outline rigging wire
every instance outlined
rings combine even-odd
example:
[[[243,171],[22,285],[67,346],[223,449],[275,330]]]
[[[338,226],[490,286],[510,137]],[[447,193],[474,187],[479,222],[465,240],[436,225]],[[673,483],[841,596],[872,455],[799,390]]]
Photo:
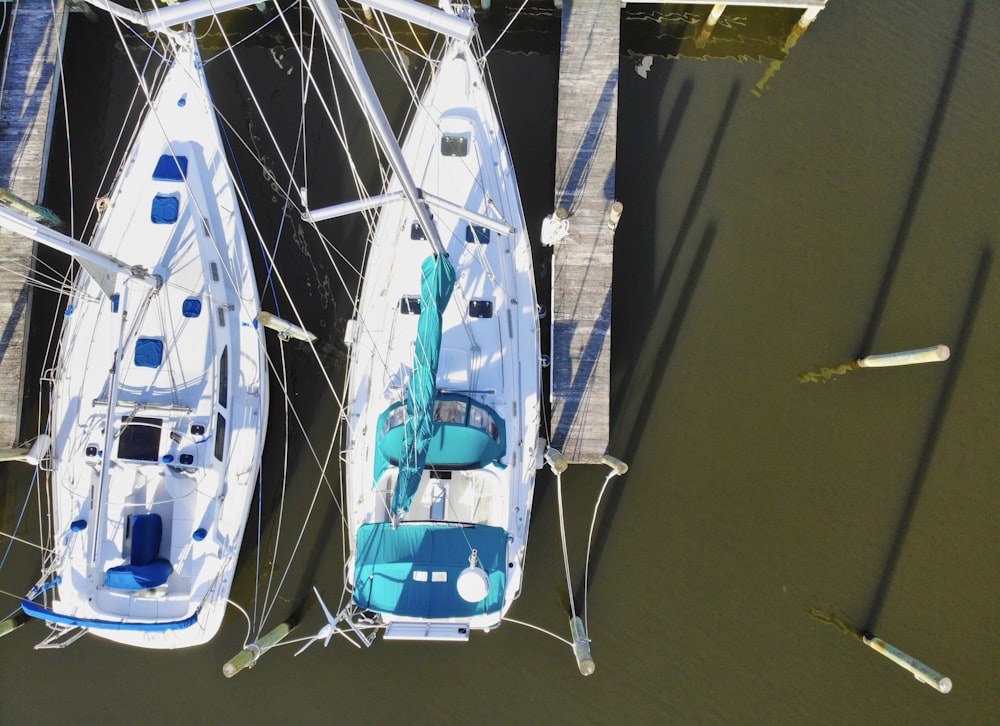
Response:
[[[486,60],[488,56],[508,31],[512,25],[518,18],[527,4],[528,0],[523,0],[521,5],[487,51],[482,54],[480,61],[481,66],[485,68],[486,66]]]
[[[72,236],[75,225],[74,202],[73,168],[72,157],[73,150],[69,127],[70,123],[68,113],[63,113],[63,121],[65,130],[67,150],[68,186],[70,219],[68,227]],[[56,51],[56,60],[59,70],[59,78],[64,77],[65,69],[64,65],[63,40],[61,35],[57,41]],[[64,109],[68,108],[66,84],[59,83],[59,91]],[[4,4],[6,16],[6,2]]]
[[[288,562],[276,588],[276,593],[280,592],[282,587],[290,572],[292,563],[303,540],[306,528],[316,504],[320,492],[325,484],[341,516],[341,520],[345,519],[342,503],[331,486],[326,474],[332,451],[339,431],[339,421],[331,437],[331,442],[325,456],[321,459],[308,436],[307,429],[294,406],[288,406],[303,435],[308,451],[319,468],[320,474],[306,514],[303,518],[303,524],[288,559]],[[261,620],[265,622],[278,597],[277,593],[273,602],[269,604],[265,603],[265,609]],[[287,401],[291,400],[290,394],[282,379],[282,390]],[[274,365],[269,356],[269,364],[274,370]]]
[[[326,456],[326,463],[320,461],[319,457],[312,443],[308,441],[308,435],[306,432],[306,428],[293,407],[291,412],[293,413],[301,431],[306,435],[307,444],[312,454],[314,459],[320,466],[323,473],[326,469],[326,465],[329,461],[332,450],[333,443],[339,433],[339,421],[334,430],[334,435],[331,441],[331,445]],[[335,388],[332,383],[326,375],[326,372],[319,357],[315,346],[310,345],[315,357],[320,364],[320,368],[327,382],[328,387],[333,393],[338,402],[338,405],[342,406]],[[303,529],[300,532],[298,541],[297,541],[292,555],[289,559],[289,564],[282,576],[277,589],[280,591],[281,586],[288,574],[291,563],[300,544],[305,528],[303,525]],[[247,210],[255,230],[257,230],[256,221],[245,199],[242,190],[239,190],[242,207]],[[324,480],[329,488],[329,482],[326,480],[325,473],[321,476],[321,480],[314,495],[313,502],[310,506],[310,513],[314,507],[316,498]],[[274,270],[273,261],[273,254],[264,247],[264,253],[268,260],[269,265],[269,269]],[[262,621],[266,620],[270,609],[277,600],[277,595],[275,601],[269,604],[265,603],[265,610],[261,619]],[[247,86],[250,90],[251,94],[253,93],[252,88],[246,80],[246,76],[234,55],[233,57]],[[294,204],[291,200],[291,196],[286,191],[284,195],[286,203],[286,207]],[[278,276],[278,283],[287,295],[287,290],[279,274]],[[282,388],[285,394],[286,401],[290,401],[284,382],[282,384]],[[342,511],[339,501],[337,499],[337,495],[331,490],[331,492],[338,507]],[[274,362],[269,358],[268,359],[269,365],[272,370],[275,368]],[[292,166],[285,162],[285,170],[288,171]],[[264,120],[266,125],[266,118],[261,111],[261,116]],[[304,58],[304,54],[299,50],[300,57]],[[278,149],[280,155],[280,148],[276,143],[275,145]],[[260,112],[260,108],[258,103],[258,112]],[[293,176],[289,171],[289,177]],[[308,519],[308,515],[305,520],[307,523]],[[258,231],[258,236],[260,237],[259,229]],[[281,191],[280,188],[275,191]],[[281,158],[284,161],[284,157]],[[288,22],[283,20],[283,22]],[[272,134],[272,139],[274,138]]]
[[[279,15],[297,5],[302,5],[296,0],[286,6],[284,10],[279,9],[278,14],[274,17],[266,20],[255,29],[246,33],[243,38],[231,44],[230,48],[204,60],[206,65],[212,62],[220,55],[229,51],[233,48],[237,47],[245,43],[260,33],[270,25],[278,20]],[[220,34],[224,34],[225,30],[220,20],[218,23]],[[274,4],[277,5],[277,0],[274,0]],[[218,15],[212,16],[217,19]],[[259,6],[263,6],[262,2]]]
[[[18,260],[0,258],[0,269],[14,277],[19,277],[23,279],[25,285],[37,289],[59,294],[66,291],[63,281],[54,274],[40,273],[29,265]],[[42,263],[36,256],[36,262]]]
[[[37,548],[44,552],[47,550],[40,544],[34,543],[4,532],[0,532],[2,536],[8,538],[7,546],[0,560],[0,570],[2,570],[12,549],[15,542],[24,543]],[[28,504],[38,481],[38,470],[36,468],[33,474],[29,488],[16,523],[13,532],[19,531],[28,509]]]

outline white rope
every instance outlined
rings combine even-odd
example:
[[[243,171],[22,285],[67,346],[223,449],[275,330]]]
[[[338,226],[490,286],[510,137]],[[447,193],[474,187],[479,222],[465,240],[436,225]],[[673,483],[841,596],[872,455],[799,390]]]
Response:
[[[599,508],[605,492],[612,478],[616,476],[616,472],[612,471],[606,477],[594,506],[588,537],[585,569],[584,586],[584,599],[583,603],[584,621],[585,630],[589,633],[589,623],[588,619],[589,611],[588,601],[589,595],[589,566],[593,533]]]
[[[227,603],[235,608],[243,615],[247,622],[247,633],[245,637],[243,647],[245,648],[248,644],[252,628],[251,620],[245,609],[231,599],[227,599]]]
[[[46,554],[52,554],[52,551],[41,545],[6,532],[0,531],[0,537],[4,537],[21,544],[24,544],[37,549]]]
[[[568,595],[571,611],[571,618],[575,620],[577,616],[575,606],[575,601],[570,570],[565,529],[565,521],[563,505],[561,478],[561,472],[556,471],[557,485],[557,498],[559,518],[561,544],[567,584]]]
[[[509,617],[504,617],[502,621],[512,623],[536,630],[552,637],[568,646],[573,647],[573,642],[539,626]]]

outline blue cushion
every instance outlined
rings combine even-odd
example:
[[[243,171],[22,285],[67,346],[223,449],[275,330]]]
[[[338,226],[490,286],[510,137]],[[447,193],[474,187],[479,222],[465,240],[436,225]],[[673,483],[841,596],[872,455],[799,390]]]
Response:
[[[145,565],[123,565],[111,568],[106,572],[105,585],[112,588],[134,591],[158,587],[166,582],[172,571],[172,567],[166,559],[158,558]]]
[[[191,318],[195,318],[199,316],[201,312],[202,306],[200,299],[192,297],[184,300],[182,306],[182,313],[184,317]]]
[[[153,173],[153,179],[159,181],[182,181],[187,172],[188,159],[184,156],[179,156],[175,157],[169,154],[165,154],[160,156]]]
[[[171,224],[177,221],[179,210],[179,199],[175,196],[167,196],[158,194],[153,199],[151,207],[151,221],[155,224]]]
[[[134,356],[134,362],[136,366],[156,368],[162,363],[163,353],[163,341],[158,339],[150,338],[139,338],[136,342]]]
[[[162,522],[160,517],[157,513],[132,516],[131,538],[132,542],[131,564],[139,566],[148,565],[158,556],[162,535]]]
[[[131,533],[132,547],[130,564],[110,568],[106,573],[105,586],[132,591],[158,587],[166,582],[173,570],[168,560],[158,557],[162,536],[162,520],[158,514],[133,515],[131,522]]]

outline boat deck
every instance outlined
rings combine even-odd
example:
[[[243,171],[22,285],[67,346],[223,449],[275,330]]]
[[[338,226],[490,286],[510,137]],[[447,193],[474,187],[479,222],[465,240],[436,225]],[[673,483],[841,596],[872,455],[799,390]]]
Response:
[[[551,320],[552,330],[551,382],[552,444],[572,463],[598,463],[606,452],[609,436],[612,265],[614,232],[609,225],[609,214],[614,201],[620,25],[620,3],[603,0],[575,0],[563,6],[558,109],[555,204],[568,212],[569,234],[556,244],[553,259]]]
[[[0,105],[0,185],[28,202],[37,203],[44,191],[49,135],[54,111],[59,69],[58,59],[65,31],[66,5],[48,0],[21,0],[14,9]],[[25,280],[25,271],[31,268],[32,246],[19,236],[0,230],[0,257],[5,263],[0,268],[0,317],[3,327],[0,337],[0,446],[14,445],[19,435],[25,348],[30,296],[30,289]]]

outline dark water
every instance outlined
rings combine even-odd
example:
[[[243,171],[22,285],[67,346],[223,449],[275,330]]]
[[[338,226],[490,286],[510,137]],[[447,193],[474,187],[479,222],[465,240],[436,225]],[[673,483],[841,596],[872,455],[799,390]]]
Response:
[[[220,665],[241,647],[247,626],[234,611],[211,645],[187,652],[149,654],[86,638],[63,652],[33,652],[43,629],[32,623],[0,641],[0,723],[20,723],[48,716],[82,722],[211,722],[466,721],[640,723],[998,723],[1000,706],[995,680],[1000,611],[997,469],[1000,288],[993,253],[1000,235],[997,212],[1000,8],[989,2],[905,2],[831,3],[780,65],[783,17],[755,40],[757,50],[727,59],[682,57],[685,33],[654,34],[625,23],[619,95],[617,195],[626,208],[616,239],[611,452],[631,464],[629,475],[615,483],[599,520],[591,566],[589,618],[597,674],[581,678],[567,646],[514,623],[462,645],[383,643],[364,653],[340,641],[293,659],[289,648],[271,651],[255,669],[227,682]],[[557,17],[537,7],[527,28],[500,46],[490,60],[532,226],[552,205],[555,84],[558,65]],[[293,297],[323,340],[321,362],[335,382],[343,376],[336,321],[349,315],[351,279],[343,290],[318,243],[281,224],[280,205],[250,172],[249,151],[236,153],[280,269],[292,270]],[[285,460],[269,453],[265,463],[260,548],[248,537],[233,598],[252,609],[256,565],[274,559],[280,575],[317,484],[318,470],[292,423],[287,464],[290,484],[275,558],[279,485]],[[299,553],[266,625],[301,611],[301,634],[315,632],[323,620],[307,590],[315,582],[333,606],[341,586],[339,513],[322,488]],[[510,615],[567,634],[554,483],[543,473],[537,491],[525,590]],[[284,347],[296,410],[323,454],[336,415],[315,361],[302,348]],[[815,384],[799,384],[797,375],[867,355],[939,344],[951,345],[952,360],[931,366],[855,371]],[[75,100],[94,99],[129,73],[103,40],[74,19],[75,69],[89,68]],[[824,621],[826,614],[869,630],[952,678],[954,691],[941,695]],[[605,470],[575,466],[565,478],[573,574],[581,577],[591,508]],[[297,109],[296,89],[266,49],[247,47],[239,53],[277,108]],[[244,130],[254,113],[244,98],[218,90],[238,83],[222,57],[208,68],[224,116]],[[96,104],[88,132],[101,148],[114,139],[128,96]],[[0,589],[19,594],[33,581],[37,564],[31,551],[18,549],[0,572]],[[21,471],[4,464],[3,530],[8,532],[25,487]],[[349,259],[359,260],[364,230],[349,220],[323,229]],[[347,180],[310,181],[314,204],[348,197]],[[92,199],[103,163],[76,169],[79,196]],[[276,388],[268,451],[283,449],[284,414]],[[367,53],[379,83],[391,88],[392,77]],[[540,283],[547,281],[547,254],[537,254]],[[636,70],[645,54],[655,54],[645,79]]]

